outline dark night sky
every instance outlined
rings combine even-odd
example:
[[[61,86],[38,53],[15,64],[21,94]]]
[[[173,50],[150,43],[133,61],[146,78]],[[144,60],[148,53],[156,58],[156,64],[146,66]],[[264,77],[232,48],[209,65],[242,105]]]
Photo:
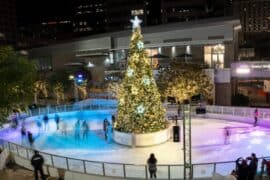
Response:
[[[30,23],[40,23],[40,19],[43,19],[43,21],[56,19],[58,16],[65,17],[70,17],[72,12],[72,9],[71,0],[20,0],[16,0],[17,5],[16,9],[17,13],[18,24],[20,25],[24,25]]]

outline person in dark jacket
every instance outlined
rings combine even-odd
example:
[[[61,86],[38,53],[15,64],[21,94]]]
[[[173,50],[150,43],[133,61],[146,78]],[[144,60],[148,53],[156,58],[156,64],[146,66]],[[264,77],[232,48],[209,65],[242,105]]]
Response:
[[[48,123],[49,119],[48,115],[44,115],[43,119],[44,125],[44,131],[47,131],[48,127]]]
[[[59,130],[59,126],[60,118],[58,114],[55,114],[55,121],[57,129],[58,130]]]
[[[33,135],[29,130],[27,133],[28,140],[31,147],[33,147],[34,139],[33,140]]]
[[[150,174],[150,178],[152,179],[155,178],[156,180],[157,165],[156,166],[157,162],[157,159],[156,159],[154,154],[152,153],[151,152],[149,159],[147,160],[148,168]]]
[[[236,161],[237,170],[237,174],[238,180],[247,180],[248,174],[248,170],[249,168],[246,160],[240,157],[240,159],[239,157]],[[240,162],[241,160],[241,164]]]
[[[259,113],[257,107],[254,111],[254,127],[258,126],[257,125]]]
[[[26,135],[26,130],[25,126],[22,126],[21,129],[21,143],[24,144]]]
[[[257,172],[258,162],[258,158],[257,158],[255,153],[253,153],[252,152],[251,157],[246,158],[250,161],[248,165],[249,170],[248,171],[248,180],[254,180],[255,178],[255,176]]]
[[[36,180],[40,179],[38,177],[38,173],[39,171],[42,180],[45,180],[46,179],[42,168],[44,161],[43,157],[37,152],[39,151],[34,151],[34,154],[31,159],[31,165],[34,167],[35,179]]]

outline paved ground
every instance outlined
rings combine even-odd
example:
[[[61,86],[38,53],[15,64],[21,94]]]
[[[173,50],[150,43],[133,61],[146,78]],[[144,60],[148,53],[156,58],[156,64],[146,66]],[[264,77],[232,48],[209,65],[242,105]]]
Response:
[[[34,172],[27,170],[23,168],[21,168],[17,166],[18,167],[16,167],[12,169],[7,169],[0,171],[0,179],[3,180],[35,180],[34,173]],[[48,177],[47,180],[57,180],[57,178]]]

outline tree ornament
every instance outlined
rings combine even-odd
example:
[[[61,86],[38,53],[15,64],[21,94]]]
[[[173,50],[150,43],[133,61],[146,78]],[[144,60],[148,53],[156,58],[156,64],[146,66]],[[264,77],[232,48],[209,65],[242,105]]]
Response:
[[[137,95],[138,93],[138,87],[137,89],[134,85],[133,87],[132,85],[131,92],[133,95]]]
[[[133,76],[134,72],[134,70],[130,68],[128,68],[127,71],[127,76],[129,77]]]
[[[142,80],[145,85],[150,85],[150,81],[151,82],[148,76],[145,75],[145,77],[144,75]]]
[[[137,107],[137,112],[140,114],[144,113],[145,109],[143,105],[142,104]]]
[[[137,46],[138,49],[141,50],[144,48],[144,43],[142,41],[138,41]]]

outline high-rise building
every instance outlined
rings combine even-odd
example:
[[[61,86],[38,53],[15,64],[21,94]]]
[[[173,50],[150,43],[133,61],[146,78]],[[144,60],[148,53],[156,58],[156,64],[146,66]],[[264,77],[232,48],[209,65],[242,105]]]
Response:
[[[15,44],[16,42],[16,15],[15,0],[1,0],[0,3],[0,45],[3,44]]]
[[[182,1],[176,0],[161,0],[161,11],[162,23],[178,22],[195,20],[214,17],[220,17],[228,15],[232,14],[231,13],[231,8],[232,4],[231,1],[227,0],[180,0]]]
[[[86,0],[75,0],[73,6],[73,12],[74,10],[73,19],[73,29],[76,35],[83,35],[106,32],[105,31],[107,21],[106,12],[107,14],[106,1],[102,0],[84,1]]]
[[[238,17],[241,23],[243,35],[243,39],[240,43],[243,48],[242,48],[245,52],[247,48],[249,52],[245,54],[252,54],[247,58],[256,60],[261,59],[269,59],[270,55],[269,49],[270,45],[269,41],[270,41],[270,0],[237,0],[233,2],[234,6],[234,15]]]
[[[25,1],[17,0],[17,12],[18,16],[17,18],[18,32],[18,48],[24,48],[33,47],[47,45],[51,41],[59,40],[68,39],[72,36],[72,5],[71,0],[59,0],[55,1],[51,0],[38,0],[40,1],[33,0],[29,0]]]
[[[270,32],[270,1],[268,0],[239,0],[234,2],[235,4],[235,10],[234,12],[239,16],[243,30],[245,33],[264,32]]]
[[[128,29],[131,28],[130,21],[131,18],[136,15],[143,20],[142,26],[147,26],[163,24],[174,22],[188,21],[212,17],[221,17],[230,14],[231,0],[149,0],[84,0],[78,0],[74,1],[70,0],[59,0],[56,2],[52,0],[40,1],[29,0],[32,4],[31,5],[40,7],[42,3],[47,4],[42,6],[42,9],[36,10],[31,17],[27,14],[26,18],[34,19],[23,24],[20,26],[21,34],[30,34],[32,39],[36,40],[41,39],[59,40],[63,37],[69,38],[75,36],[82,36],[101,33]],[[17,0],[20,5],[20,9],[30,8],[23,1]],[[65,9],[63,10],[63,4],[65,4]],[[70,36],[65,35],[70,32]],[[40,16],[34,16],[38,14]]]

